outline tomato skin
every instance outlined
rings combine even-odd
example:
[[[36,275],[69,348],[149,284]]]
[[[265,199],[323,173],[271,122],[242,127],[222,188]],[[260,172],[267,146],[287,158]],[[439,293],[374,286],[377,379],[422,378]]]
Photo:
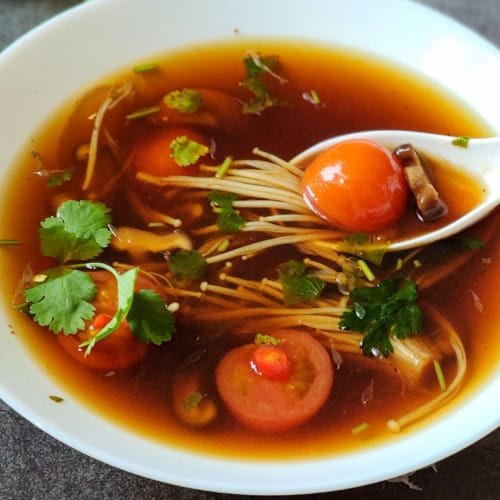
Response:
[[[149,345],[144,343],[134,336],[130,328],[124,319],[120,325],[111,335],[96,343],[89,355],[85,356],[85,348],[80,348],[79,345],[93,336],[105,325],[103,318],[108,317],[113,317],[117,308],[117,296],[115,280],[111,273],[104,271],[94,271],[91,275],[98,289],[96,297],[92,302],[96,309],[94,317],[86,323],[86,328],[73,335],[58,334],[57,339],[62,347],[73,359],[91,369],[102,371],[114,371],[130,367],[142,360],[148,351]],[[163,295],[162,291],[148,278],[139,273],[136,283],[136,290],[151,289]]]
[[[164,177],[172,175],[196,176],[199,172],[199,164],[185,166],[181,166],[176,163],[171,154],[170,144],[178,137],[185,136],[189,139],[205,146],[209,147],[209,141],[207,137],[187,126],[177,126],[157,130],[143,139],[136,147],[134,153],[134,164],[136,171],[160,177]]]
[[[348,231],[376,231],[384,229],[399,220],[407,209],[408,189],[402,166],[390,150],[372,141],[363,139],[354,139],[337,143],[314,159],[305,171],[302,183],[303,196],[306,203],[316,214],[329,221],[332,225]]]
[[[216,384],[223,402],[235,417],[248,427],[261,431],[274,432],[282,432],[299,426],[314,416],[325,403],[332,389],[334,377],[333,367],[328,353],[319,342],[307,333],[296,330],[282,330],[271,333],[273,337],[280,339],[279,348],[284,350],[291,363],[291,373],[286,382],[259,375],[251,366],[252,357],[259,345],[249,344],[232,349],[221,360],[216,369]]]
[[[58,334],[57,338],[60,344],[69,355],[78,362],[90,368],[101,371],[112,371],[124,369],[132,366],[144,358],[148,350],[148,344],[143,343],[133,335],[125,320],[116,331],[96,344],[89,355],[85,357],[85,348],[80,348],[79,345],[89,338],[87,330],[71,335]]]

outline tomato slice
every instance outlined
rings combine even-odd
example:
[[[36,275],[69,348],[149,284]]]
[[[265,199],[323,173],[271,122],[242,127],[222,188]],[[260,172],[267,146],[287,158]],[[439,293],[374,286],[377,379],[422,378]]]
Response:
[[[392,152],[385,147],[370,140],[354,139],[337,143],[319,155],[305,171],[302,184],[304,200],[315,213],[329,221],[332,225],[350,231],[377,231],[385,228],[398,221],[403,215],[407,207],[408,189],[402,166]]]
[[[111,273],[104,271],[94,271],[91,276],[97,287],[97,295],[92,302],[96,309],[95,317],[86,323],[86,328],[73,335],[58,334],[57,338],[61,346],[73,359],[90,368],[103,371],[114,371],[129,367],[137,363],[144,358],[148,350],[148,345],[139,340],[133,333],[124,319],[117,330],[104,339],[96,343],[89,355],[85,356],[85,348],[79,347],[81,343],[96,335],[114,315],[117,309],[117,289],[115,280]],[[155,283],[144,275],[139,274],[136,283],[136,290],[151,289],[162,295],[164,294]]]
[[[290,367],[290,374],[285,380],[262,373],[253,366],[254,354],[261,347],[256,344],[249,344],[238,347],[226,353],[216,368],[216,382],[219,393],[224,403],[234,416],[244,424],[259,431],[280,432],[299,426],[314,416],[326,402],[333,386],[334,374],[331,360],[327,352],[321,344],[309,334],[298,330],[280,330],[270,334],[281,341],[277,347],[285,353]]]
[[[144,173],[161,177],[176,175],[196,176],[199,172],[199,163],[186,166],[180,166],[175,160],[172,154],[171,145],[174,140],[180,137],[187,137],[189,140],[208,147],[210,142],[207,137],[191,128],[186,126],[177,126],[158,130],[149,135],[138,144],[134,152],[135,156],[134,163],[136,170]]]

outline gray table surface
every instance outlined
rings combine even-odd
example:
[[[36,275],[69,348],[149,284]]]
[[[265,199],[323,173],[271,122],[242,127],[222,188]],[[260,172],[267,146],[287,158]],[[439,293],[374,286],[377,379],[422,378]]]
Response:
[[[205,500],[247,498],[252,497],[198,491],[160,483],[124,472],[85,456],[50,437],[14,412],[0,400],[0,500],[105,499],[201,499]],[[422,500],[433,499],[463,499],[500,500],[500,429],[474,445],[451,457],[412,475],[410,480],[422,490],[417,491],[405,483],[388,481],[345,491],[301,496],[304,500],[329,498],[350,500],[366,498],[417,499]],[[30,29],[53,15],[80,2],[73,0],[0,0],[0,50]],[[500,0],[419,0],[424,3],[450,15],[479,32],[500,47]]]

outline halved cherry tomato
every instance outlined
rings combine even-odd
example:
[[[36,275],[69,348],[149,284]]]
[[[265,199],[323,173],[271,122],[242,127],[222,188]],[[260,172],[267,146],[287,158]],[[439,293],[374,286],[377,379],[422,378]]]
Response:
[[[369,140],[353,139],[338,143],[319,155],[305,171],[302,184],[304,199],[312,210],[335,226],[350,231],[375,231],[383,229],[398,221],[407,209],[408,189],[402,167],[393,153],[385,147]]]
[[[253,367],[255,354],[261,347],[256,344],[248,344],[233,349],[222,358],[216,369],[216,382],[221,398],[234,416],[247,426],[261,431],[280,432],[300,425],[314,416],[325,403],[332,389],[334,376],[332,364],[329,355],[322,345],[308,333],[296,330],[280,330],[270,334],[281,341],[276,348],[285,353],[290,366],[290,375],[284,380],[279,380],[261,373]]]
[[[175,160],[172,155],[171,146],[172,141],[179,137],[185,136],[190,140],[208,147],[210,142],[207,137],[189,127],[178,126],[160,129],[143,139],[136,147],[134,164],[137,171],[161,177],[173,175],[179,175],[194,176],[198,174],[199,170],[199,163],[186,166],[180,166]]]
[[[117,292],[115,279],[111,273],[104,271],[94,271],[91,276],[97,287],[97,296],[92,302],[96,309],[95,317],[87,322],[86,328],[73,335],[58,334],[57,338],[60,344],[66,352],[78,362],[90,368],[105,371],[112,371],[130,367],[144,358],[149,346],[133,335],[127,323],[124,319],[117,330],[104,339],[96,343],[91,352],[85,357],[85,348],[79,347],[81,343],[96,335],[113,317],[117,308]],[[164,294],[155,283],[144,275],[139,274],[136,283],[136,290],[151,289],[162,295]]]

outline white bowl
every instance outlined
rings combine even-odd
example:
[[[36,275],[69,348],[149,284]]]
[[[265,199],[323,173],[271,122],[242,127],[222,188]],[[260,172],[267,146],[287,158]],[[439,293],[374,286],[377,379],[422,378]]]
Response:
[[[82,88],[113,71],[162,51],[222,38],[266,36],[307,39],[360,49],[419,71],[461,98],[478,112],[493,129],[500,131],[500,100],[497,93],[500,80],[500,51],[478,36],[450,19],[420,5],[402,0],[383,0],[374,9],[372,0],[272,0],[253,0],[249,2],[230,0],[183,0],[181,8],[177,0],[101,0],[83,4],[44,24],[8,48],[0,57],[0,109],[10,122],[0,135],[2,177],[28,139],[30,133],[38,128],[52,112]],[[265,463],[235,459],[214,458],[161,445],[133,434],[94,414],[86,407],[71,399],[57,406],[46,397],[57,392],[57,384],[27,352],[16,336],[3,334],[0,338],[0,395],[7,404],[45,431],[68,445],[109,464],[140,475],[173,484],[206,490],[247,494],[292,494],[338,490],[367,484],[405,474],[440,460],[480,439],[499,425],[500,372],[491,377],[467,399],[441,418],[398,439],[372,449],[333,457]],[[4,332],[9,330],[10,304],[1,304],[0,323]]]

